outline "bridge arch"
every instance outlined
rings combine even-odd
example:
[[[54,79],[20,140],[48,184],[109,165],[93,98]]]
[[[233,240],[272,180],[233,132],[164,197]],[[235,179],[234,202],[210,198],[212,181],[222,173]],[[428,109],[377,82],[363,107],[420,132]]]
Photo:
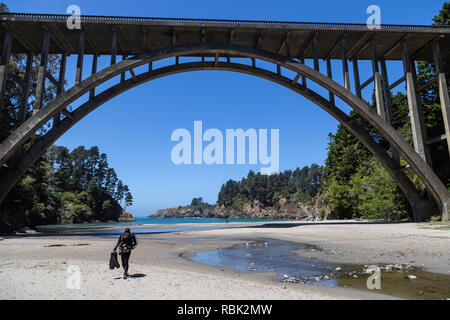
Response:
[[[81,96],[117,75],[130,71],[133,77],[103,91],[76,109],[39,139],[27,153],[20,156],[15,162],[14,167],[8,168],[0,178],[0,201],[2,200],[27,169],[52,143],[90,112],[114,97],[136,86],[157,78],[177,73],[200,70],[224,70],[244,73],[266,79],[284,86],[302,95],[326,111],[346,127],[376,157],[397,183],[410,203],[416,220],[423,220],[431,208],[430,202],[421,195],[403,171],[378,143],[373,140],[363,127],[327,99],[297,82],[300,75],[316,83],[341,99],[376,129],[399,153],[412,169],[422,180],[438,205],[443,219],[447,219],[450,200],[450,193],[428,165],[397,132],[390,124],[371,109],[364,101],[336,82],[321,73],[287,57],[255,48],[226,44],[201,43],[192,45],[176,46],[156,50],[144,55],[135,56],[112,65],[92,75],[58,96],[45,107],[34,114],[0,144],[0,165],[4,165],[35,132],[56,115]],[[203,55],[216,56],[215,61],[201,62],[177,63],[171,66],[159,68],[136,76],[133,69],[151,62],[171,57],[188,56],[201,56]],[[262,60],[272,63],[294,72],[298,75],[294,80],[277,73],[244,64],[218,61],[218,56],[236,56]]]

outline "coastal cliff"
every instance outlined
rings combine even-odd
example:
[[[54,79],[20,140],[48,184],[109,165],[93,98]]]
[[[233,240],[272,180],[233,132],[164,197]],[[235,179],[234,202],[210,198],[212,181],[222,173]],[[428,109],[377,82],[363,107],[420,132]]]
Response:
[[[226,207],[225,205],[192,206],[182,206],[174,208],[170,208],[157,210],[154,214],[148,217],[171,218],[189,218],[193,217],[210,218],[225,218],[248,219],[272,219],[276,220],[291,219],[302,219],[316,217],[320,215],[320,209],[303,203],[294,203],[285,198],[281,198],[274,206],[263,206],[255,199],[252,203],[248,202],[235,206]]]

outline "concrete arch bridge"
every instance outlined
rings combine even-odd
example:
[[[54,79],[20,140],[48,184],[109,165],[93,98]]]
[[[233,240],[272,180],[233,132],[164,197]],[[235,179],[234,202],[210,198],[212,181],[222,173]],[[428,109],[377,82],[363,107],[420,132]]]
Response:
[[[90,112],[121,93],[154,79],[183,72],[202,70],[223,70],[248,74],[277,83],[304,96],[327,112],[347,128],[376,157],[402,190],[411,205],[416,222],[427,219],[432,209],[438,207],[444,220],[448,220],[450,206],[450,193],[433,170],[428,145],[445,139],[450,151],[450,108],[449,93],[443,63],[450,55],[450,28],[442,27],[394,25],[382,25],[380,29],[371,30],[362,24],[303,23],[299,22],[157,18],[89,16],[80,16],[81,28],[72,30],[67,27],[68,15],[1,13],[0,46],[1,50],[0,71],[0,107],[5,103],[6,80],[9,76],[22,87],[24,92],[14,117],[15,130],[0,143],[0,202],[4,198],[25,172],[52,143]],[[418,95],[415,61],[428,61],[434,63],[436,75],[432,82],[438,84],[445,128],[445,132],[437,137],[427,137],[422,108]],[[402,83],[406,84],[410,117],[414,143],[413,147],[401,137],[393,126],[394,120],[389,91]],[[22,80],[9,71],[10,55],[17,53],[27,54],[26,72]],[[31,112],[27,108],[29,100],[33,55],[41,57],[34,104]],[[67,56],[76,54],[75,86],[64,88]],[[386,61],[402,61],[404,74],[391,83]],[[375,90],[376,110],[371,109],[362,99],[362,89],[373,83]],[[60,55],[59,79],[55,79],[47,70],[49,54]],[[424,183],[431,197],[424,197],[406,174],[405,170],[412,170]],[[364,82],[360,81],[359,64],[361,60],[372,61],[372,75]],[[367,131],[367,123],[377,130],[391,145],[387,152]],[[43,101],[46,79],[57,87],[57,96],[44,106]],[[41,128],[49,123],[51,127],[26,151],[21,147]],[[333,80],[332,60],[340,60],[344,83]],[[336,104],[336,96],[353,109],[358,116],[352,118]],[[92,55],[92,74],[82,76],[85,55]],[[110,56],[110,65],[102,70],[96,70],[99,55]],[[121,81],[98,93],[96,87],[117,76]],[[67,107],[85,94],[89,96],[88,101],[69,111]],[[153,68],[153,62],[173,57],[173,64],[158,68]],[[310,81],[327,90],[328,94],[323,96],[311,89]],[[326,60],[326,70],[320,70],[319,60]],[[312,60],[314,67],[305,65],[306,58]],[[274,65],[273,72],[264,67],[269,63]],[[409,165],[400,166],[400,159]],[[123,56],[117,63],[117,55]],[[186,56],[190,62],[182,62]],[[249,63],[241,63],[244,57]],[[354,69],[350,75],[350,63]],[[354,84],[352,89],[350,76]]]

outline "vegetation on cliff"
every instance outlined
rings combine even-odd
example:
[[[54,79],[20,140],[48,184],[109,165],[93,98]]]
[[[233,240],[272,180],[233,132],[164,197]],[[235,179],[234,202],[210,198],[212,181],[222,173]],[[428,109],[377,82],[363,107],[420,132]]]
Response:
[[[379,163],[361,143],[340,124],[336,133],[329,135],[328,156],[325,162],[323,179],[324,184],[318,197],[336,218],[351,218],[359,217],[371,219],[396,220],[411,217],[412,213],[408,203],[403,194],[390,176]],[[428,138],[440,135],[445,131],[439,97],[439,92],[436,84],[432,84],[426,88],[420,90],[419,95],[424,113],[427,133]],[[406,94],[399,92],[394,95],[391,94],[392,105],[395,121],[393,125],[404,138],[413,145],[409,111]],[[443,140],[428,146],[432,160],[434,170],[445,184],[450,187],[450,160],[446,141]],[[434,65],[424,62],[417,62],[417,83],[419,87],[431,82],[434,76]],[[450,25],[450,2],[445,2],[439,14],[433,18],[434,25]],[[389,145],[373,128],[367,127],[371,133],[389,153]],[[425,188],[420,179],[409,172],[410,176],[415,184],[425,193]],[[450,59],[445,59],[445,68],[448,80],[450,75]],[[371,107],[375,109],[374,102]],[[376,101],[373,96],[372,101]],[[407,164],[402,161],[402,165]]]
[[[0,232],[11,232],[23,226],[31,227],[44,224],[71,223],[76,223],[115,220],[130,216],[125,213],[121,205],[130,206],[133,201],[128,186],[119,180],[113,168],[109,168],[106,154],[100,153],[98,147],[94,146],[89,149],[81,146],[69,151],[66,147],[52,146],[28,171],[0,205]]]

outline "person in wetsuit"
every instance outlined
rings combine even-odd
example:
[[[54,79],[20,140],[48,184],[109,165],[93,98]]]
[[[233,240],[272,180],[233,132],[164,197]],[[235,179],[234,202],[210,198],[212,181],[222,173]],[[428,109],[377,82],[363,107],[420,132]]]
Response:
[[[116,251],[118,246],[120,251],[119,253],[121,256],[122,264],[124,271],[124,278],[125,280],[128,276],[129,277],[128,273],[130,254],[131,256],[131,250],[135,248],[137,244],[136,238],[134,234],[131,233],[129,228],[126,228],[124,233],[119,237],[119,239],[114,248],[114,251]]]

